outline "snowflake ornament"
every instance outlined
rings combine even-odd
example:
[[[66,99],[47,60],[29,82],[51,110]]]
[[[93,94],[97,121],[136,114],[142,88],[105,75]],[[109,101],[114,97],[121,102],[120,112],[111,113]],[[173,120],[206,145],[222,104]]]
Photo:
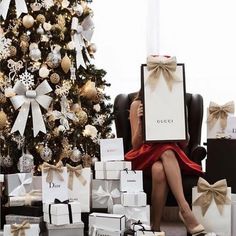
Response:
[[[20,75],[18,80],[24,84],[27,89],[27,90],[31,88],[35,85],[34,80],[34,76],[26,70],[25,71],[25,72]]]
[[[54,1],[52,0],[42,0],[42,3],[41,3],[43,7],[47,10],[48,10],[54,5]]]
[[[95,125],[100,125],[101,127],[104,123],[106,118],[106,115],[99,115],[94,118],[93,119]]]
[[[5,59],[10,56],[10,48],[12,41],[11,39],[7,38],[6,39],[3,35],[1,38],[0,36],[0,62],[3,59]]]

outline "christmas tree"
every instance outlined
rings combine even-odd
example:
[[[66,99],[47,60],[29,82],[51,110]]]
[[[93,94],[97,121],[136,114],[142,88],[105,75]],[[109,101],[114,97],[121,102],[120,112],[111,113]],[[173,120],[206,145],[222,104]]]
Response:
[[[85,167],[90,167],[99,157],[99,140],[103,138],[109,138],[113,136],[111,128],[112,117],[111,112],[112,107],[109,101],[110,97],[105,92],[105,87],[111,85],[104,80],[105,70],[95,68],[94,62],[94,54],[96,50],[96,45],[90,41],[94,30],[93,13],[88,1],[70,0],[2,0],[0,4],[0,120],[0,147],[1,173],[28,172],[33,169],[35,174],[40,174],[41,166],[44,161],[53,164],[61,160],[72,165],[81,164]]]

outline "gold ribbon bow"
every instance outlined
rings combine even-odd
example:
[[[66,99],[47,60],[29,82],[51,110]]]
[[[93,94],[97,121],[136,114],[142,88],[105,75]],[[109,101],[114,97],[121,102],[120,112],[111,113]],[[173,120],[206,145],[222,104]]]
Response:
[[[172,90],[174,80],[177,80],[176,76],[174,73],[176,70],[177,65],[176,58],[176,57],[167,58],[163,59],[162,57],[154,56],[149,56],[147,59],[147,68],[150,73],[147,79],[150,83],[153,86],[160,77],[161,73],[163,74],[163,78],[164,77],[170,91]]]
[[[11,232],[13,235],[14,236],[25,236],[25,229],[29,229],[30,227],[30,225],[28,221],[23,221],[22,224],[12,224],[11,227]]]
[[[24,196],[25,198],[25,205],[27,205],[31,206],[32,200],[38,200],[38,201],[42,200],[42,191],[40,190],[33,190],[31,191]]]
[[[202,193],[193,203],[193,205],[198,206],[200,206],[202,211],[203,216],[204,216],[210,205],[213,199],[214,199],[218,209],[221,215],[223,212],[223,208],[225,204],[230,204],[230,200],[227,196],[227,184],[226,179],[223,179],[218,181],[212,185],[210,185],[207,181],[200,177],[198,181],[197,188],[198,193]]]
[[[210,102],[209,109],[209,114],[207,120],[211,128],[215,125],[216,121],[220,118],[220,122],[221,128],[224,130],[226,128],[227,122],[227,118],[229,113],[234,113],[234,102],[232,101],[229,102],[221,106],[213,102]]]
[[[66,164],[67,168],[67,172],[69,173],[68,186],[69,189],[72,190],[73,190],[73,185],[74,173],[77,178],[78,178],[82,185],[84,185],[88,182],[86,180],[82,175],[82,165],[77,165],[79,166],[74,167],[68,164]]]
[[[46,174],[47,172],[46,182],[51,183],[53,179],[53,172],[56,172],[58,176],[61,181],[64,181],[64,179],[62,175],[61,174],[63,171],[63,164],[60,160],[56,165],[51,165],[45,162],[43,165],[43,170]]]

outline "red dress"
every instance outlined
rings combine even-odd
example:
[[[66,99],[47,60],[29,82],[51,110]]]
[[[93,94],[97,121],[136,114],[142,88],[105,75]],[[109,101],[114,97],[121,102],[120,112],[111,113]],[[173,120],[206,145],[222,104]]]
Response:
[[[200,165],[197,164],[189,159],[181,148],[175,143],[156,143],[154,144],[142,144],[142,146],[138,149],[134,150],[134,149],[130,150],[125,156],[125,160],[130,161],[132,161],[132,169],[137,170],[141,170],[145,171],[150,172],[151,166],[159,159],[163,152],[167,150],[173,150],[176,154],[177,159],[179,163],[180,168],[183,173],[189,174],[193,174],[202,175],[203,173]]]

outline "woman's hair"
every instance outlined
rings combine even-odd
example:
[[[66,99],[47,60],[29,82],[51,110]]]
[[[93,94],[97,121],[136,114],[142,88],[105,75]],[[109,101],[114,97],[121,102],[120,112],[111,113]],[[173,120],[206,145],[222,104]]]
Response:
[[[134,98],[134,100],[142,100],[143,98],[143,92],[141,88],[137,93]]]

